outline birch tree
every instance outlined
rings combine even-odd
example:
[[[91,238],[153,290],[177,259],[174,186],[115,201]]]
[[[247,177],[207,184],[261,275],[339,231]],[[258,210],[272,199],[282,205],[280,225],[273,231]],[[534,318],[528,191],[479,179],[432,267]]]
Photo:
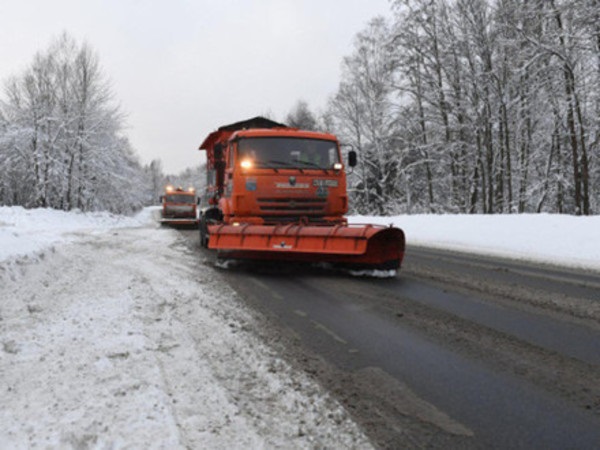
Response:
[[[395,132],[392,93],[394,66],[395,59],[391,53],[389,25],[384,18],[379,17],[372,20],[364,30],[358,34],[355,40],[354,53],[343,60],[343,78],[338,93],[329,104],[334,110],[331,116],[351,120],[358,112],[361,121],[349,126],[349,141],[355,145],[361,159],[362,168],[357,174],[359,179],[353,189],[353,200],[361,212],[387,214],[395,209],[397,200],[400,194],[397,188],[397,180],[401,166],[402,156],[399,150]]]

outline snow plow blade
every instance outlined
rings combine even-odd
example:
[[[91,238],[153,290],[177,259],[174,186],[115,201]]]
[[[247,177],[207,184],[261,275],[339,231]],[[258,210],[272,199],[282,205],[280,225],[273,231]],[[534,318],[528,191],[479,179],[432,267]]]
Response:
[[[405,251],[405,237],[403,231],[397,228],[372,225],[349,225],[321,226],[292,224],[284,225],[253,225],[249,224],[233,225],[224,224],[220,225],[209,225],[209,239],[208,248],[217,250],[220,258],[227,259],[244,259],[307,262],[324,262],[354,268],[369,268],[387,270],[400,268]]]
[[[194,226],[198,225],[198,219],[184,218],[166,218],[160,220],[160,223],[165,225],[182,226]]]

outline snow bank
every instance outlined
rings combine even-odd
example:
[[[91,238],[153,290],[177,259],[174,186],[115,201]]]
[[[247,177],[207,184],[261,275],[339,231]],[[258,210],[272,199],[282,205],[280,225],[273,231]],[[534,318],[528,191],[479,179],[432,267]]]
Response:
[[[408,250],[411,245],[432,247],[539,262],[596,270],[600,270],[600,216],[575,216],[551,214],[514,214],[510,215],[403,215],[390,217],[358,216],[349,217],[349,223],[372,223],[386,225],[392,224],[403,229],[406,235]]]
[[[120,216],[104,212],[84,213],[80,212],[67,212],[58,210],[41,208],[28,210],[21,207],[0,207],[0,262],[10,259],[27,255],[31,256],[55,244],[72,240],[79,233],[91,233],[116,228],[136,226],[150,222],[153,208],[147,208],[143,210],[135,217]]]
[[[600,270],[600,216],[587,217],[547,214],[522,214],[518,215],[404,215],[389,217],[365,216],[349,216],[349,223],[372,223],[385,225],[394,224],[406,232],[408,247],[414,245],[500,256],[595,270]],[[153,223],[153,216],[159,207],[146,208],[135,217],[119,216],[107,213],[93,213],[67,212],[49,209],[27,210],[20,207],[0,207],[0,262],[26,255],[30,257],[60,242],[70,241],[79,235],[106,231],[112,228],[133,227]]]

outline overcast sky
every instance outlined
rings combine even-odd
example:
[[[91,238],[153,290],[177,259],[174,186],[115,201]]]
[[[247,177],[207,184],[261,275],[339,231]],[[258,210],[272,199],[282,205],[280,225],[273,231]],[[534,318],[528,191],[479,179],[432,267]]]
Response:
[[[30,64],[36,51],[45,49],[64,30],[79,42],[86,40],[98,54],[104,73],[112,82],[113,90],[128,118],[127,133],[143,164],[160,157],[166,173],[178,172],[201,161],[198,147],[205,135],[222,125],[269,112],[275,120],[282,120],[299,99],[306,100],[313,111],[323,109],[329,96],[335,92],[340,78],[340,65],[343,57],[351,53],[354,36],[376,15],[391,16],[388,0],[97,0],[0,0],[0,79],[3,86],[8,76],[19,74]]]

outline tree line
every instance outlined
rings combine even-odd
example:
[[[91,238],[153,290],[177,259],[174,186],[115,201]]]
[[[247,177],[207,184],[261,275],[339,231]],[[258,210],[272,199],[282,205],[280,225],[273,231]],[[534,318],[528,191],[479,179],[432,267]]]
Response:
[[[291,126],[332,132],[359,154],[360,164],[349,176],[352,212],[383,215],[405,213],[505,213],[548,212],[589,215],[600,210],[600,0],[393,0],[389,17],[375,17],[355,38],[352,53],[343,59],[340,83],[321,114],[314,114],[303,100],[298,102],[284,120]],[[123,131],[124,120],[92,49],[64,34],[45,51],[37,54],[28,69],[5,84],[5,99],[0,102],[0,204],[87,210],[103,209],[124,213],[154,202],[166,183],[202,185],[201,168],[166,178],[158,160],[142,168]]]
[[[352,54],[344,58],[342,78],[338,89],[319,118],[318,127],[335,133],[358,152],[363,164],[351,176],[353,202],[357,212],[379,214],[422,212],[495,213],[550,212],[588,215],[600,209],[600,0],[397,0],[392,3],[392,17],[374,19],[356,36]]]
[[[147,170],[142,167],[123,131],[124,117],[115,101],[108,81],[101,70],[97,56],[88,44],[80,44],[64,32],[48,49],[37,53],[32,62],[22,73],[6,81],[3,100],[0,105],[0,204],[30,207],[47,207],[66,210],[107,210],[119,213],[127,213],[137,210],[150,201]]]
[[[145,165],[141,164],[124,131],[125,117],[115,99],[108,79],[101,70],[98,56],[87,43],[79,43],[64,32],[46,50],[38,52],[25,71],[5,81],[3,98],[0,102],[0,205],[20,205],[28,208],[45,207],[66,210],[78,209],[83,211],[106,210],[117,213],[132,213],[147,205],[156,204],[166,185],[193,186],[200,190],[203,184],[201,167],[189,168],[176,175],[165,174],[160,159]]]

